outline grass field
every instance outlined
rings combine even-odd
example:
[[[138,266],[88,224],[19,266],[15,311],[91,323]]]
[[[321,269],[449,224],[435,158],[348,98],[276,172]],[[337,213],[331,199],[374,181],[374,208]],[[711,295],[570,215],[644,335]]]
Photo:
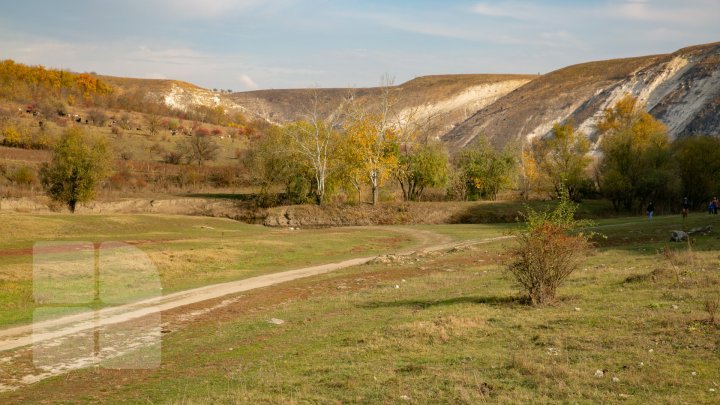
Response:
[[[289,269],[394,251],[413,244],[413,238],[408,234],[381,228],[372,231],[349,228],[326,230],[301,230],[273,229],[224,219],[197,217],[149,215],[52,215],[0,214],[3,231],[0,236],[0,326],[31,321],[35,305],[32,300],[32,247],[38,241],[84,241],[96,243],[114,241],[129,243],[143,251],[157,267],[165,293]]]
[[[718,232],[695,235],[692,246],[668,243],[669,230],[719,223],[718,219],[696,214],[685,223],[677,217],[633,218],[600,221],[597,230],[607,235],[560,290],[557,304],[534,308],[524,304],[504,269],[506,240],[392,263],[367,265],[245,293],[236,303],[189,322],[182,322],[178,312],[163,314],[171,330],[163,339],[162,365],[159,369],[120,371],[88,369],[53,378],[11,393],[0,394],[0,401],[114,402],[209,403],[310,403],[323,402],[404,403],[514,403],[541,402],[718,403],[720,392],[720,327],[708,322],[705,301],[718,298],[720,287],[720,257]],[[490,237],[505,234],[508,225],[450,225],[414,227],[462,239]],[[270,317],[285,320],[281,326],[267,322]]]

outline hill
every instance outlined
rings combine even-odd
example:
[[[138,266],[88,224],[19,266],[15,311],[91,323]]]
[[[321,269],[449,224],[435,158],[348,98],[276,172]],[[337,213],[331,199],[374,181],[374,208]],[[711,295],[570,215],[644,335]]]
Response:
[[[399,93],[399,106],[404,114],[412,113],[421,118],[436,117],[436,132],[448,145],[451,151],[460,150],[481,135],[488,137],[497,145],[548,134],[554,123],[572,120],[591,138],[595,138],[595,124],[603,111],[626,94],[632,94],[645,103],[648,111],[667,125],[673,138],[701,134],[720,135],[720,42],[684,48],[674,53],[582,63],[557,70],[544,75],[486,75],[480,74],[424,76],[393,87]],[[209,91],[186,83],[171,81],[142,82],[154,97],[175,108],[184,109],[196,104],[222,107],[230,111],[239,111],[252,118],[259,118],[274,123],[284,123],[306,117],[313,99],[318,99],[318,112],[322,115],[330,114],[349,93],[362,101],[378,95],[380,88],[361,88],[273,89],[228,94]],[[106,79],[111,84],[123,87],[128,85]]]
[[[440,117],[439,127],[443,134],[451,129],[454,124],[461,122],[479,109],[490,104],[511,91],[527,83],[537,76],[519,75],[496,75],[468,74],[466,75],[441,75],[420,77],[394,87],[398,94],[398,106],[406,115],[412,110],[423,118],[432,115]],[[229,96],[234,102],[272,122],[286,122],[301,119],[307,114],[307,109],[315,96],[320,101],[319,106],[320,114],[330,114],[341,102],[343,98],[352,93],[361,103],[380,94],[381,88],[362,88],[358,89],[337,88],[329,89],[260,90],[251,92],[235,93]]]
[[[487,74],[443,75],[419,77],[391,88],[398,93],[398,107],[404,116],[413,115],[421,119],[434,117],[434,134],[444,140],[452,152],[460,150],[482,135],[499,145],[534,137],[547,135],[554,123],[572,120],[591,138],[595,138],[595,124],[603,111],[626,94],[632,94],[645,103],[648,111],[667,125],[673,138],[699,134],[720,135],[720,42],[681,49],[675,53],[583,63],[563,68],[544,75],[509,75]],[[356,88],[278,89],[231,93],[225,90],[210,90],[177,80],[138,79],[93,75],[98,81],[111,87],[111,106],[140,112],[161,105],[169,111],[192,112],[199,108],[224,110],[230,117],[239,112],[251,120],[282,124],[306,117],[315,99],[319,115],[329,115],[350,93],[363,104],[380,94],[381,88]]]
[[[548,134],[554,122],[572,120],[590,136],[594,136],[594,125],[604,110],[609,107],[626,94],[632,94],[645,103],[648,111],[667,125],[673,137],[701,134],[720,135],[720,42],[682,49],[672,54],[585,63],[564,68],[542,76],[506,95],[494,103],[478,110],[474,115],[442,137],[455,150],[462,148],[482,134],[497,144]]]

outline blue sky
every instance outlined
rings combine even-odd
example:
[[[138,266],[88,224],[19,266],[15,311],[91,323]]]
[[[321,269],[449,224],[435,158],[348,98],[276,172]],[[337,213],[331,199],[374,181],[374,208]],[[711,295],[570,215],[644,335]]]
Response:
[[[720,0],[597,0],[581,1],[547,0],[474,1],[330,0],[64,0],[7,1],[0,16],[0,59],[13,59],[20,62],[121,76],[182,79],[205,87],[239,90],[309,87],[357,87],[377,85],[384,74],[394,76],[399,83],[420,75],[459,73],[545,73],[567,65],[593,60],[671,52],[685,46],[720,41]]]

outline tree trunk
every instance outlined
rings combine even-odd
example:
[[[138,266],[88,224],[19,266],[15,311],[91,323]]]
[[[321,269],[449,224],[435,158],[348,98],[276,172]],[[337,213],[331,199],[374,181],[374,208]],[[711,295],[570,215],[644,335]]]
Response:
[[[372,189],[372,205],[374,206],[378,204],[379,196],[379,190],[377,186],[373,184]]]

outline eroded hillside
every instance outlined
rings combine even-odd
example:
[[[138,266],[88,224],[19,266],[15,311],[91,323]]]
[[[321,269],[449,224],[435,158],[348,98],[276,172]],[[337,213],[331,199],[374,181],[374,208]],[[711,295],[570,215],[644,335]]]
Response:
[[[643,101],[648,111],[667,125],[673,137],[699,134],[720,135],[720,42],[682,49],[670,54],[592,62],[569,66],[541,76],[521,75],[444,75],[420,77],[391,88],[396,94],[401,115],[422,119],[432,117],[435,122],[433,134],[441,137],[453,152],[462,149],[480,136],[486,136],[498,145],[548,134],[554,123],[571,120],[591,138],[595,138],[595,125],[602,112],[629,93]],[[350,95],[362,103],[380,95],[381,88],[357,88],[264,90],[234,93],[215,92],[182,82],[167,80],[143,80],[102,77],[108,82],[125,92],[144,92],[145,96],[180,110],[187,109],[194,105],[221,106],[229,112],[238,111],[253,119],[261,119],[274,123],[283,123],[306,118],[312,109],[321,116],[328,116]]]
[[[455,150],[465,147],[479,136],[486,136],[498,145],[510,141],[546,135],[554,123],[572,119],[590,138],[594,137],[595,124],[605,109],[611,106],[626,94],[632,94],[645,103],[647,110],[667,125],[673,137],[697,134],[720,135],[720,43],[684,48],[672,54],[586,63],[561,69],[542,76],[501,98],[496,102],[480,110],[467,120],[444,136],[444,140]]]

